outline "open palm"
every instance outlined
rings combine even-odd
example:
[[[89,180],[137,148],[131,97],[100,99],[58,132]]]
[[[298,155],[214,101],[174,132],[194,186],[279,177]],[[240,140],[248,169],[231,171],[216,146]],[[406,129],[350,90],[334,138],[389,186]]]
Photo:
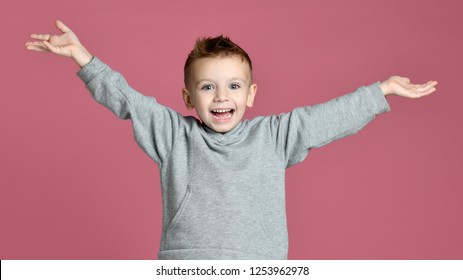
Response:
[[[40,41],[26,42],[25,46],[29,50],[39,51],[42,52],[51,52],[63,56],[68,57],[72,57],[72,53],[81,45],[78,38],[71,29],[58,20],[55,24],[58,29],[63,33],[59,35],[41,34],[33,34],[29,37]]]
[[[63,33],[58,35],[44,34],[32,34],[30,37],[38,41],[34,41],[26,42],[25,45],[26,49],[41,52],[50,52],[61,56],[68,57],[72,58],[80,67],[82,67],[89,63],[93,57],[81,43],[80,43],[78,38],[73,31],[69,28],[63,23],[58,20],[55,23],[56,27]]]
[[[435,86],[438,84],[437,81],[429,81],[423,84],[412,84],[409,78],[397,76],[392,76],[381,84],[382,89],[385,95],[392,94],[403,97],[412,98],[420,98],[426,96],[430,94],[436,90]]]

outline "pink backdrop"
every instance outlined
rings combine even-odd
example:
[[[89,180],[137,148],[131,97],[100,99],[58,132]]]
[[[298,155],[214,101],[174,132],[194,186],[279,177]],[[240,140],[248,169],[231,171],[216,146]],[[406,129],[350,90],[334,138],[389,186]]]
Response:
[[[259,87],[255,106],[246,117],[279,113],[301,106],[322,102],[395,74],[407,76],[419,83],[432,79],[439,80],[438,92],[428,98],[417,100],[403,99],[395,96],[388,98],[392,111],[379,117],[358,134],[312,151],[306,161],[287,171],[287,208],[290,242],[289,259],[463,259],[463,152],[461,75],[463,67],[462,49],[463,3],[454,0],[320,1],[186,1],[140,1],[84,0],[72,2],[52,0],[19,0],[0,3],[1,62],[0,75],[2,87],[0,106],[0,259],[154,259],[159,246],[161,227],[161,203],[158,167],[136,146],[129,121],[121,121],[92,99],[75,73],[79,69],[70,60],[50,55],[26,51],[23,46],[30,33],[55,32],[54,19],[61,19],[73,29],[91,52],[124,74],[134,88],[183,113],[187,113],[180,96],[183,62],[198,36],[226,34],[248,51],[255,65],[255,79]]]

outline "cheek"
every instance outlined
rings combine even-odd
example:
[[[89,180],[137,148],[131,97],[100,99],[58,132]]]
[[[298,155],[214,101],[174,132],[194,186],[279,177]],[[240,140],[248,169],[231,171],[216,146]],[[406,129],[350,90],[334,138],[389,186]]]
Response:
[[[195,108],[199,111],[203,112],[208,110],[208,106],[209,102],[206,98],[199,98],[195,100]]]
[[[240,107],[247,107],[248,99],[248,94],[246,93],[242,93],[240,97],[238,102]]]

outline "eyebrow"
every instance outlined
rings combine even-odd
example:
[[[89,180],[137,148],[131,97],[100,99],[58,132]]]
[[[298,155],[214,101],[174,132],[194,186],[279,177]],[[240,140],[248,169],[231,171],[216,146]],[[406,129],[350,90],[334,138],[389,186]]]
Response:
[[[242,78],[238,77],[233,77],[228,80],[229,82],[238,80],[244,83],[246,83],[246,80]],[[196,86],[203,82],[211,82],[216,83],[212,80],[208,79],[202,79],[198,81],[195,84]]]
[[[246,81],[246,80],[242,78],[238,77],[234,77],[232,78],[228,81],[233,81],[238,80],[243,82],[244,84]]]
[[[207,79],[202,79],[200,80],[195,83],[195,87],[196,87],[200,84],[204,82],[213,82],[211,80]]]

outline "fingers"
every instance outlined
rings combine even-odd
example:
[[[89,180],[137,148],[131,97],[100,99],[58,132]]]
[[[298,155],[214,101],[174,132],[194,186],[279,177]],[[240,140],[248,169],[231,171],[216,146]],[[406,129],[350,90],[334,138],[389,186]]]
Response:
[[[42,52],[49,52],[48,48],[46,48],[42,42],[27,42],[25,45],[26,49],[31,50]]]
[[[424,91],[417,92],[414,97],[415,98],[419,98],[429,95],[433,92],[436,91],[436,88],[433,87],[433,88],[428,89]]]
[[[413,98],[420,98],[428,95],[435,91],[437,91],[436,90],[435,86],[438,84],[437,81],[430,81],[426,83],[419,85],[415,85],[415,89],[413,92]]]
[[[52,52],[56,53],[57,52],[57,48],[46,41],[42,41],[40,42],[27,42],[25,45],[26,49],[31,50],[42,52]]]
[[[430,81],[426,84],[429,84],[433,86],[435,86],[439,83],[436,81]]]
[[[34,39],[37,39],[42,41],[46,41],[50,40],[51,35],[49,34],[31,34],[30,37]]]
[[[69,32],[72,30],[64,24],[64,23],[59,20],[58,19],[55,23],[56,27],[62,32],[64,33]]]
[[[43,41],[49,41],[52,35],[48,34],[31,34],[30,36],[31,38]],[[56,26],[62,33],[71,32],[71,29],[64,24],[64,23],[59,20],[58,19],[55,23]]]
[[[424,84],[418,85],[417,84],[417,89],[420,91],[426,91],[436,86],[437,85],[437,81],[430,81]]]
[[[27,42],[26,41],[25,46],[27,50],[32,50],[42,52],[49,52],[50,50],[44,43],[44,42],[48,42],[49,39],[50,41],[51,35],[47,34],[31,34],[30,37],[34,39],[41,40],[39,41]]]

